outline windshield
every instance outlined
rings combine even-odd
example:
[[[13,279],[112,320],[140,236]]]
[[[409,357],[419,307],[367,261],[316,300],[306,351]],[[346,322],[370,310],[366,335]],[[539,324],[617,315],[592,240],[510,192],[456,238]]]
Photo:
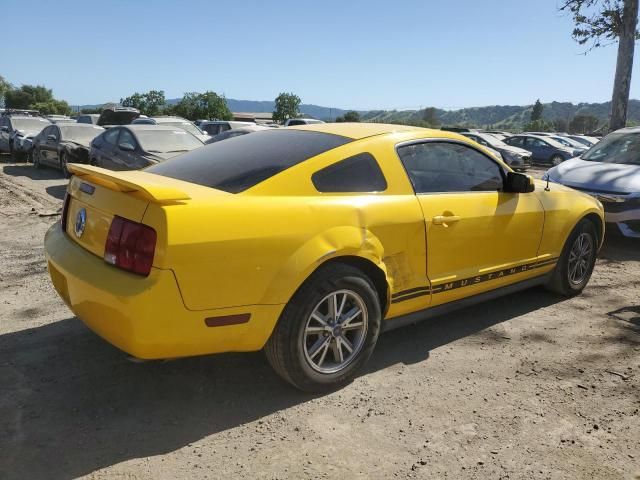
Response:
[[[200,135],[204,134],[196,126],[188,122],[175,121],[173,122],[158,122],[158,124],[165,126],[171,126],[180,128],[194,135]]]
[[[582,160],[607,163],[636,165],[640,165],[640,134],[634,133],[613,133],[606,137],[589,150],[582,156]]]
[[[551,137],[545,136],[543,137],[539,137],[539,140],[545,142],[551,146],[564,150],[568,148],[564,145],[556,140],[555,140]],[[537,137],[532,137],[535,138]]]
[[[575,148],[584,149],[584,145],[581,144],[572,139],[561,137],[552,137],[553,139],[562,144],[569,147]]]
[[[93,127],[65,126],[60,127],[62,139],[75,142],[84,143],[90,142],[105,129],[97,126]]]
[[[165,153],[183,151],[188,151],[203,145],[203,143],[195,137],[183,130],[160,130],[151,129],[147,130],[139,130],[135,132],[142,147],[146,151],[156,153]]]
[[[15,129],[20,130],[26,130],[37,131],[41,130],[45,127],[51,123],[46,120],[34,118],[15,118],[11,120]]]

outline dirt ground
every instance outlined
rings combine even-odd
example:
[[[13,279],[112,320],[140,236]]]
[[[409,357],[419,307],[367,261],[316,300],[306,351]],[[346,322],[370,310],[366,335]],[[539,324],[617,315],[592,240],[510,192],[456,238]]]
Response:
[[[80,477],[95,479],[341,478],[560,479],[640,479],[640,242],[609,235],[590,284],[581,297],[567,300],[537,288],[383,335],[365,372],[346,388],[326,396],[313,396],[296,391],[273,374],[262,353],[223,355],[163,362],[135,363],[85,328],[68,310],[50,286],[43,255],[43,234],[57,218],[66,183],[55,170],[39,170],[0,156],[0,479],[62,479]]]

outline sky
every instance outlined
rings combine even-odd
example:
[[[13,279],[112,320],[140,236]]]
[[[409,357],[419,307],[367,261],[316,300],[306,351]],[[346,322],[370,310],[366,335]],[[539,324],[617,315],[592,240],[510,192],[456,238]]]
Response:
[[[153,89],[164,90],[167,98],[179,98],[186,92],[212,90],[231,98],[247,100],[273,100],[281,91],[294,92],[306,103],[350,109],[412,109],[430,106],[447,109],[491,105],[527,105],[536,101],[604,102],[610,100],[616,59],[616,45],[588,52],[571,38],[572,19],[558,10],[559,0],[340,0],[245,0],[241,1],[181,0],[63,0],[2,0],[4,50],[0,59],[0,74],[13,84],[43,84],[72,105],[99,104]],[[636,72],[631,87],[631,98],[640,97],[640,72]]]

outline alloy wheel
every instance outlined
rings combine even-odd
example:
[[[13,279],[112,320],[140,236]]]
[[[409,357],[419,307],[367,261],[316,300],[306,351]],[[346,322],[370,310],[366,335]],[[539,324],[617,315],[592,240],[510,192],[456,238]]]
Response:
[[[593,239],[591,235],[587,233],[581,233],[576,239],[570,250],[568,264],[568,280],[573,285],[580,285],[588,275],[594,249]]]
[[[303,333],[303,348],[305,357],[310,367],[321,373],[328,374],[339,372],[349,365],[359,354],[365,342],[368,325],[368,317],[366,305],[362,298],[355,292],[351,290],[338,290],[327,295],[317,304],[307,320]]]

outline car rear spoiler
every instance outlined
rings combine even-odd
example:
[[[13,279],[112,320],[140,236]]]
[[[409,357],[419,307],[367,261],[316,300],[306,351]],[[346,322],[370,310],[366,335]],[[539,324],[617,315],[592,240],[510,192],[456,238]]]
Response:
[[[151,202],[161,204],[191,199],[189,195],[169,183],[173,180],[164,177],[142,171],[114,171],[90,165],[68,163],[67,168],[72,174],[80,178],[100,185],[115,191],[126,193],[133,193]]]

